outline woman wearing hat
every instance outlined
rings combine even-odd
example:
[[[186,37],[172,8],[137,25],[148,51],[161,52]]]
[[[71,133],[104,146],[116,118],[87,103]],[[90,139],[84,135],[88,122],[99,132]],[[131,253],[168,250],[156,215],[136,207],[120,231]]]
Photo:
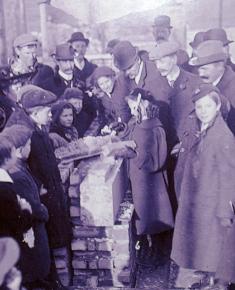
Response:
[[[118,121],[118,116],[124,123],[130,119],[130,111],[127,105],[124,101],[125,94],[123,89],[121,90],[117,80],[116,79],[116,75],[114,71],[110,68],[106,66],[97,67],[92,75],[92,82],[95,87],[100,91],[99,95],[100,105],[100,115],[102,126],[109,125],[114,122]],[[122,104],[117,96],[117,92],[119,95],[123,93],[123,100]]]
[[[133,116],[136,121],[130,128],[129,139],[134,140],[137,146],[136,151],[136,158],[130,159],[129,172],[134,203],[135,213],[135,223],[138,239],[137,245],[140,244],[140,263],[152,263],[155,265],[160,262],[164,249],[162,244],[165,233],[172,229],[174,223],[172,210],[167,190],[167,181],[166,172],[164,168],[167,156],[167,152],[166,135],[161,123],[158,118],[158,108],[154,105],[153,96],[140,89],[136,89],[131,96],[126,97],[126,100]]]
[[[20,197],[28,201],[32,209],[32,214],[33,218],[31,231],[24,237],[24,241],[18,240],[21,250],[21,255],[19,264],[23,277],[23,283],[27,289],[31,289],[35,287],[40,287],[40,280],[43,280],[49,274],[50,260],[50,256],[48,240],[45,224],[48,221],[49,217],[47,209],[40,201],[38,188],[28,169],[26,161],[30,153],[31,139],[32,131],[24,126],[18,125],[13,125],[13,126],[6,128],[2,133],[12,144],[16,149],[16,154],[17,158],[16,163],[9,171],[12,179],[14,183],[14,187]]]
[[[195,92],[193,99],[195,106],[195,116],[196,126],[192,132],[185,139],[190,138],[188,153],[180,149],[179,160],[184,157],[184,167],[179,188],[178,211],[177,211],[173,241],[173,247],[171,257],[180,267],[208,272],[215,274],[219,265],[222,246],[226,238],[226,232],[233,222],[234,214],[232,205],[235,199],[235,163],[232,158],[235,154],[235,148],[234,137],[221,115],[220,110],[221,106],[220,93],[217,88],[210,84],[201,84],[199,88]],[[230,244],[230,247],[235,246]],[[176,181],[178,177],[176,174]]]

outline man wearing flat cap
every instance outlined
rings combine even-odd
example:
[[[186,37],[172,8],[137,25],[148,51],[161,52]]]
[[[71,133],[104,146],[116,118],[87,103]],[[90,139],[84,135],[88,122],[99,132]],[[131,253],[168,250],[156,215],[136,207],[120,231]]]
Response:
[[[214,29],[209,29],[209,30],[205,32],[205,40],[219,40],[223,43],[223,47],[226,54],[227,52],[228,57],[227,61],[227,65],[231,66],[234,72],[235,70],[235,64],[231,61],[230,54],[230,49],[229,44],[233,43],[235,41],[227,39],[227,34],[225,30],[222,28],[212,28]]]
[[[30,33],[22,34],[17,37],[14,41],[13,45],[14,55],[11,61],[10,66],[10,77],[17,79],[18,85],[14,87],[16,91],[22,86],[26,84],[33,84],[39,86],[41,86],[44,80],[45,79],[53,76],[53,72],[52,68],[48,66],[37,61],[37,52],[38,42],[37,38]]]
[[[170,86],[171,90],[168,96],[171,112],[174,122],[174,126],[179,140],[181,139],[184,133],[184,125],[185,121],[189,114],[193,111],[194,107],[192,101],[192,96],[193,92],[198,85],[201,81],[198,76],[190,73],[179,67],[177,60],[178,58],[177,52],[179,48],[179,44],[172,40],[161,43],[150,51],[150,58],[155,64],[161,75],[166,79]]]
[[[191,65],[197,67],[200,78],[206,83],[210,83],[217,87],[220,91],[223,97],[221,110],[223,115],[226,120],[227,118],[227,123],[232,132],[235,134],[235,97],[234,93],[235,89],[235,72],[226,64],[228,55],[224,50],[223,43],[219,40],[206,40],[199,45],[197,49],[197,55],[192,58],[189,63]]]
[[[89,44],[89,39],[85,38],[82,32],[74,32],[71,36],[71,37],[68,41],[69,45],[70,43],[71,45],[74,50],[74,65],[75,63],[74,70],[74,76],[76,80],[85,82],[86,83],[87,78],[92,74],[94,70],[97,66],[91,62],[88,61],[85,57],[86,51]]]
[[[170,39],[171,35],[171,31],[173,27],[172,25],[171,27],[171,18],[167,15],[157,15],[159,16],[155,17],[153,27],[152,25],[154,38],[156,42],[156,46],[157,46],[161,43]],[[179,47],[177,52],[178,58],[178,64],[187,70],[191,70],[190,69],[187,64],[189,57],[186,51],[182,49]]]

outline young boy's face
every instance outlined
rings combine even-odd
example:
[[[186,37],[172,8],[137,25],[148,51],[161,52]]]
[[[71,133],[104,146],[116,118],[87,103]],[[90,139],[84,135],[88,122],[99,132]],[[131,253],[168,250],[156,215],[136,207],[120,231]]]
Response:
[[[44,107],[39,109],[35,112],[34,117],[35,121],[40,125],[47,125],[49,122],[51,118],[51,108],[49,107]]]

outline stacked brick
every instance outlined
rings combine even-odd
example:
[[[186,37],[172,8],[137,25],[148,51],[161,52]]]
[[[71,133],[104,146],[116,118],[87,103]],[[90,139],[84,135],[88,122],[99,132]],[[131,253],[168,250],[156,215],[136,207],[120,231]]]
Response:
[[[70,176],[70,184],[68,191],[70,202],[70,214],[73,227],[73,239],[71,244],[72,256],[71,260],[73,273],[72,282],[73,286],[92,288],[110,286],[122,287],[129,284],[130,271],[129,262],[130,258],[129,249],[129,223],[131,216],[124,221],[118,221],[118,217],[112,217],[106,207],[113,208],[113,204],[106,204],[102,196],[103,192],[98,189],[103,188],[101,183],[107,181],[101,176],[103,173],[97,174],[101,178],[94,189],[91,185],[86,185],[90,177],[93,181],[92,175],[95,171],[96,175],[100,167],[100,160],[96,160],[82,161]],[[111,192],[105,192],[104,194],[110,194],[112,198],[112,185],[116,178],[114,175],[113,180],[108,180],[108,184],[105,188],[109,188]],[[96,210],[100,201],[103,206],[104,223],[102,226],[102,213]],[[93,208],[88,208],[93,203],[89,200],[94,194],[94,192],[88,193],[93,188],[96,193]],[[110,203],[110,195],[106,200]],[[107,221],[107,213],[111,220]],[[121,173],[117,169],[117,174]],[[97,213],[98,217],[95,216]]]

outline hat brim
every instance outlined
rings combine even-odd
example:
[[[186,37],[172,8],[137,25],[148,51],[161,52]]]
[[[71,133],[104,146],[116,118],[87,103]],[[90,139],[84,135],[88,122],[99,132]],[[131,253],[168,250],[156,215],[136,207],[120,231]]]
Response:
[[[224,44],[223,42],[223,46],[226,46],[234,42],[233,40],[227,40]]]
[[[73,61],[74,60],[74,56],[62,57],[59,56],[54,53],[52,53],[51,56],[57,60],[60,61],[60,60],[65,61],[69,60]]]
[[[71,43],[78,41],[85,42],[88,47],[89,41],[89,39],[85,38],[71,38],[66,42]]]
[[[132,57],[129,61],[124,64],[121,64],[114,59],[114,63],[117,68],[122,71],[128,70],[128,69],[132,67],[138,58],[138,53],[136,49],[136,53],[135,56]]]
[[[3,283],[5,276],[9,271],[17,262],[19,258],[20,252],[19,246],[15,240],[11,238],[1,238],[0,241],[4,244],[2,245],[4,248],[5,252],[0,262],[0,286]]]
[[[221,61],[225,61],[228,57],[225,53],[218,53],[220,54],[216,54],[204,57],[194,57],[189,60],[189,65],[194,66],[200,66],[208,64],[215,62]]]

